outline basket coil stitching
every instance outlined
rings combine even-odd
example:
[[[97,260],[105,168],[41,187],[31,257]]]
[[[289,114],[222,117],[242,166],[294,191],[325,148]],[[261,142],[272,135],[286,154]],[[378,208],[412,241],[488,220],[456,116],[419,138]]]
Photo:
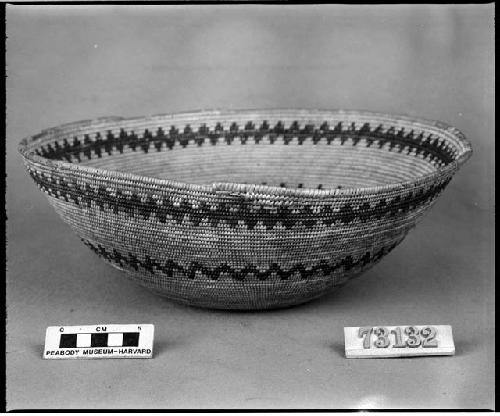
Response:
[[[415,128],[387,126],[386,116],[361,113],[340,113],[345,119],[355,115],[357,121],[329,123],[324,116],[322,122],[277,121],[273,125],[260,117],[226,123],[214,120],[210,127],[199,118],[213,118],[214,114],[191,116],[181,128],[176,126],[151,128],[151,119],[122,120],[117,118],[100,123],[86,122],[50,130],[23,142],[20,149],[26,161],[29,173],[41,189],[50,197],[84,210],[95,209],[106,214],[153,222],[159,225],[223,228],[238,233],[242,230],[261,233],[287,229],[296,234],[313,232],[320,227],[346,227],[345,235],[347,239],[350,224],[399,221],[399,227],[405,228],[405,217],[409,218],[408,225],[431,204],[447,185],[456,169],[470,156],[470,146],[456,129],[437,122],[431,124],[418,121],[412,124]],[[406,182],[358,189],[321,189],[287,188],[286,182],[276,186],[252,184],[218,183],[210,185],[187,184],[163,179],[147,178],[132,174],[106,171],[77,164],[85,160],[98,159],[129,150],[142,153],[169,151],[175,147],[233,145],[259,144],[265,140],[270,144],[299,145],[309,141],[314,145],[321,143],[384,148],[389,152],[403,153],[426,160],[436,168],[434,172]],[[268,261],[268,268],[252,264],[217,264],[215,259],[208,261],[191,261],[185,264],[174,259],[159,260],[146,253],[141,258],[126,246],[107,247],[88,238],[82,238],[85,244],[100,256],[122,268],[153,275],[159,273],[169,277],[176,275],[192,280],[202,275],[214,281],[227,276],[232,281],[245,281],[249,276],[263,282],[274,279],[287,280],[295,276],[307,280],[319,275],[326,276],[340,270],[346,272],[373,264],[394,248],[401,238],[381,236],[376,251],[370,252],[362,245],[343,256],[336,255],[334,263],[323,258],[307,266],[300,262],[285,267],[275,260]],[[229,305],[231,299],[222,300]],[[144,127],[142,134],[135,133]],[[237,119],[245,119],[245,113]]]

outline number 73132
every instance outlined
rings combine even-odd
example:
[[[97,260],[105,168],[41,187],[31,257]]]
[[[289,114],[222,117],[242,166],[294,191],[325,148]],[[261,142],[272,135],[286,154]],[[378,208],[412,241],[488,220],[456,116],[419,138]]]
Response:
[[[377,348],[438,348],[437,331],[433,326],[422,327],[421,329],[415,326],[408,326],[406,327],[392,327],[390,331],[387,327],[363,327],[359,328],[358,336],[363,339],[363,349],[369,349],[373,346]]]

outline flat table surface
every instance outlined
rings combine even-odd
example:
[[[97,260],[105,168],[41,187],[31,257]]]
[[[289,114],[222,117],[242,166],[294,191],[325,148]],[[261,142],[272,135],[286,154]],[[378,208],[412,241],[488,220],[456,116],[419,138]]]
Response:
[[[330,409],[457,408],[494,408],[494,79],[493,6],[293,6],[282,8],[277,6],[53,7],[7,5],[7,196],[7,409],[104,408],[180,409],[185,408],[326,408]],[[21,138],[56,124],[108,115],[134,116],[213,107],[220,108],[355,108],[407,114],[445,121],[458,127],[471,141],[475,152],[422,221],[392,253],[362,276],[323,298],[297,307],[271,311],[237,312],[206,310],[182,306],[147,291],[95,256],[57,215],[24,170],[16,148]],[[155,358],[142,360],[42,360],[42,352],[46,326],[100,324],[151,323],[155,325]],[[456,348],[455,356],[361,360],[344,358],[343,326],[422,324],[452,324]]]

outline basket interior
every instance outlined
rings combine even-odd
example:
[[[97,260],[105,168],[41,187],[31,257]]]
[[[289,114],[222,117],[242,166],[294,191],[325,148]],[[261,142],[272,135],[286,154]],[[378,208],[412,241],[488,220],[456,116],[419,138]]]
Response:
[[[199,115],[154,117],[142,119],[118,120],[50,130],[36,137],[29,145],[29,151],[43,157],[92,167],[196,184],[227,182],[316,189],[359,188],[384,185],[410,180],[434,172],[457,159],[465,150],[463,143],[446,130],[422,123],[364,116],[349,115],[335,116],[301,113],[209,115],[203,113]]]

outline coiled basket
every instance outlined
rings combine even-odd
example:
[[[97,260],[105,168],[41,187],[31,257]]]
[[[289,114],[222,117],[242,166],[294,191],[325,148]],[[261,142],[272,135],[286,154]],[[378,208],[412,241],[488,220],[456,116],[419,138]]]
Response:
[[[471,146],[457,129],[443,123],[398,116],[352,111],[274,110],[197,112],[136,118],[111,117],[68,124],[46,130],[21,142],[20,150],[29,173],[57,211],[92,251],[143,285],[176,301],[204,307],[230,309],[266,309],[302,303],[318,297],[368,269],[400,243],[447,185],[456,171],[471,156]]]

